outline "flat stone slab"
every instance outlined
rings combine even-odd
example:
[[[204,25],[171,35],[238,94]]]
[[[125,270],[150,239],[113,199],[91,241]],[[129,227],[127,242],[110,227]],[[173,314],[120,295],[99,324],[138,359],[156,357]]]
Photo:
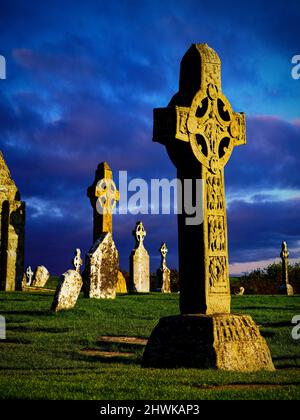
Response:
[[[102,351],[95,349],[84,349],[80,351],[80,355],[81,354],[89,356],[97,357],[112,358],[119,357],[128,358],[133,357],[136,355],[134,353],[126,352],[106,351]]]
[[[131,344],[140,345],[144,346],[147,345],[148,341],[147,339],[144,339],[136,337],[116,336],[101,336],[97,338],[97,341],[101,342],[114,343]]]

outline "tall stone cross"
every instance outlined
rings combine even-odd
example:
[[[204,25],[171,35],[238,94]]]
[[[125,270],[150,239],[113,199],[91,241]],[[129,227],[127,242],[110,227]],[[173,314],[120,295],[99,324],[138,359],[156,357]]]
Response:
[[[289,256],[288,247],[286,241],[282,242],[282,249],[280,255],[282,262],[282,283],[280,288],[280,292],[284,294],[290,295],[294,295],[293,288],[289,282],[289,260],[288,262]]]
[[[91,205],[93,209],[93,239],[95,243],[97,241],[102,233],[108,232],[112,234],[112,214],[117,202],[119,199],[119,193],[113,180],[112,170],[106,162],[101,162],[98,166],[93,184],[87,189],[87,194],[90,199]]]
[[[161,267],[163,268],[167,267],[166,262],[166,258],[168,251],[167,247],[165,243],[162,243],[162,244],[159,251],[160,251],[161,255]]]
[[[230,313],[230,293],[228,257],[227,226],[224,181],[224,168],[230,157],[234,147],[246,143],[245,118],[244,113],[234,113],[221,88],[221,63],[217,53],[206,44],[193,44],[184,56],[181,63],[179,91],[172,99],[167,108],[154,110],[154,123],[153,140],[165,145],[169,155],[177,170],[178,180],[193,179],[203,179],[203,202],[195,204],[203,208],[203,223],[196,225],[187,225],[183,202],[181,206],[184,212],[178,216],[179,264],[180,286],[180,308],[182,314],[201,314]],[[185,193],[184,183],[182,184],[183,198]]]

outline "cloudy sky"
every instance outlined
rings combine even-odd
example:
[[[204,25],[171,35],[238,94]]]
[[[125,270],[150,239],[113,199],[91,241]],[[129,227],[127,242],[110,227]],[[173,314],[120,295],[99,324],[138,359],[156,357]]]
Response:
[[[0,147],[27,206],[26,237],[26,265],[45,264],[52,273],[58,274],[69,268],[74,249],[79,246],[86,253],[92,243],[92,212],[85,190],[92,183],[97,164],[105,160],[110,164],[118,181],[118,171],[127,170],[129,178],[175,178],[175,171],[162,145],[152,142],[152,108],[166,106],[177,89],[180,60],[192,43],[206,42],[217,51],[222,61],[222,79],[223,91],[236,111],[245,111],[247,118],[247,145],[235,149],[225,171],[229,232],[229,253],[232,274],[267,264],[279,255],[281,240],[287,240],[292,258],[300,258],[300,81],[291,77],[292,57],[300,53],[299,35],[300,1],[269,1],[144,0],[28,1],[2,0],[0,7],[0,54],[6,58],[7,78],[0,81]],[[162,241],[166,241],[169,249],[169,266],[177,267],[176,216],[115,215],[114,220],[114,237],[120,252],[122,268],[128,268],[128,256],[134,244],[131,233],[137,219],[143,220],[148,232],[145,244],[151,256],[153,271],[159,264],[158,249]]]

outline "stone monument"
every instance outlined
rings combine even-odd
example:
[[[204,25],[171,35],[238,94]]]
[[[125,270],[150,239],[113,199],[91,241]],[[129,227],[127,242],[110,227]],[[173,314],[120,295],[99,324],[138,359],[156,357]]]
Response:
[[[117,202],[119,199],[119,193],[113,180],[112,172],[109,166],[106,162],[102,162],[97,169],[94,182],[88,189],[87,193],[92,205],[94,214],[94,220],[93,235],[94,243],[86,257],[85,282],[85,296],[91,298],[115,298],[118,280],[119,264],[119,256],[112,235],[112,214]]]
[[[157,270],[158,290],[162,292],[163,293],[171,293],[170,276],[170,270],[167,266],[166,262],[166,258],[168,251],[167,247],[165,243],[163,243],[160,248],[159,250],[161,255],[161,265],[159,269]]]
[[[69,270],[60,276],[54,297],[52,305],[51,310],[57,312],[61,310],[72,309],[75,305],[78,299],[83,283],[82,278],[80,274],[80,267],[82,266],[81,253],[80,249],[76,249],[75,256],[73,263],[75,270]]]
[[[141,221],[136,223],[135,231],[134,229],[133,234],[136,240],[136,245],[135,249],[131,252],[130,259],[130,274],[129,278],[130,284],[130,292],[147,293],[150,291],[150,270],[149,255],[147,251],[144,246],[144,239],[146,235],[146,231]]]
[[[290,296],[293,296],[294,294],[293,288],[289,282],[288,266],[288,262],[289,254],[286,242],[282,242],[282,250],[280,254],[280,255],[282,262],[282,283],[280,287],[280,293],[283,294]]]
[[[230,314],[230,291],[228,265],[227,227],[224,182],[224,167],[229,159],[234,147],[246,143],[244,114],[233,112],[231,106],[221,90],[221,63],[217,53],[206,44],[193,44],[182,59],[181,66],[179,91],[173,98],[167,108],[154,110],[154,140],[164,144],[172,161],[177,169],[177,178],[183,183],[184,179],[202,180],[204,189],[201,203],[195,202],[203,213],[203,222],[194,225],[186,223],[185,207],[182,202],[183,213],[178,215],[180,300],[181,315],[162,318],[150,337],[143,356],[142,365],[146,367],[182,367],[207,368],[212,367],[227,370],[239,371],[274,370],[271,355],[265,340],[251,317]],[[183,201],[186,189],[183,187]],[[197,198],[193,194],[192,203]]]
[[[24,247],[25,225],[25,203],[21,201],[20,193],[13,179],[12,181],[11,174],[0,151],[0,290],[7,291],[22,290],[22,285],[24,269]]]

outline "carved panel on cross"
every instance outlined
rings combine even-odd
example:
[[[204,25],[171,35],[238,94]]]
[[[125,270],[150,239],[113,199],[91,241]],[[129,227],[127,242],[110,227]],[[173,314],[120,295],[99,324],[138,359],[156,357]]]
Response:
[[[225,256],[213,256],[215,257],[210,257],[209,262],[209,279],[210,293],[228,293],[227,269],[227,262]]]
[[[223,182],[221,177],[220,174],[215,175],[211,174],[208,174],[207,179],[206,199],[207,205],[207,209],[211,211],[220,211],[224,210],[223,186]]]
[[[218,253],[222,252],[221,253],[225,252],[226,248],[226,240],[225,229],[224,216],[209,216],[208,225],[208,238],[209,250],[213,253],[217,252]]]

